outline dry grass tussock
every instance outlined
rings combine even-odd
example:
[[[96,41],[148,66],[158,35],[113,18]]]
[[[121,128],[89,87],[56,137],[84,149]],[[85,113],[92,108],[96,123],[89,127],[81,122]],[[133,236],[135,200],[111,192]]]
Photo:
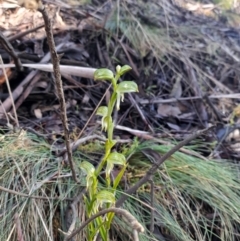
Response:
[[[85,179],[78,169],[78,172],[82,185],[76,185],[72,180],[69,168],[63,166],[60,159],[53,157],[51,147],[47,143],[33,135],[23,132],[13,134],[1,135],[1,142],[0,167],[0,201],[1,212],[0,221],[1,240],[15,240],[20,232],[25,240],[63,240],[63,235],[58,229],[67,232],[72,220],[72,213],[69,205],[81,190]],[[178,152],[171,158],[165,164],[154,176],[155,190],[154,204],[155,210],[155,227],[154,231],[155,237],[147,232],[141,235],[141,240],[159,240],[159,236],[170,237],[174,240],[212,240],[213,236],[217,237],[221,240],[235,240],[240,222],[240,214],[239,210],[240,200],[240,194],[237,169],[235,164],[230,164],[223,161],[219,162],[212,160],[207,161]],[[144,226],[148,227],[150,218],[150,197],[149,184],[139,190],[138,195],[133,199],[129,199],[124,205]],[[151,145],[148,143],[142,145],[136,144],[123,150],[127,156],[134,153],[131,158],[127,178],[129,183],[133,183],[142,176],[150,165],[149,161],[139,152],[143,147]],[[114,222],[112,237],[126,239],[130,232],[122,220],[118,218]],[[77,216],[77,226],[86,219],[82,202],[76,204]],[[89,155],[85,147],[85,152],[75,153],[74,160],[78,163]],[[162,154],[169,150],[168,146],[151,144],[153,149]],[[84,232],[79,235],[77,240],[83,240]],[[20,222],[15,221],[17,216]],[[91,143],[91,153],[93,147]]]

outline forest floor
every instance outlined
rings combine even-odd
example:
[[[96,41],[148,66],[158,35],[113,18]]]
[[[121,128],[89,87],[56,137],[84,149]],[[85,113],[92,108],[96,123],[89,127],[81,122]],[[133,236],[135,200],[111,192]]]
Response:
[[[124,80],[131,80],[137,83],[140,92],[126,95],[120,110],[114,112],[115,136],[118,141],[116,148],[129,158],[129,165],[126,178],[129,186],[143,176],[151,166],[154,158],[144,154],[141,149],[148,148],[163,155],[175,145],[197,131],[210,128],[207,132],[192,141],[178,151],[161,166],[154,177],[155,203],[151,203],[151,191],[149,185],[138,191],[135,197],[139,201],[137,205],[134,199],[130,199],[123,205],[143,223],[147,231],[140,236],[140,240],[214,240],[230,241],[239,239],[240,205],[239,172],[240,144],[240,38],[239,27],[240,19],[237,10],[224,10],[214,4],[180,0],[176,1],[163,0],[145,1],[105,1],[101,0],[64,2],[59,0],[45,0],[44,4],[53,23],[53,31],[56,48],[59,53],[63,85],[71,144],[78,143],[74,148],[73,153],[76,166],[84,159],[96,164],[103,154],[105,134],[101,130],[101,122],[94,113],[98,105],[108,104],[111,89],[108,82],[97,82],[90,78],[83,78],[80,66],[92,69],[108,68],[115,72],[117,65],[129,65],[133,69],[124,76]],[[0,43],[0,64],[5,63],[4,68],[0,68],[0,146],[1,150],[0,159],[0,240],[63,240],[64,236],[60,230],[67,232],[74,219],[71,204],[77,206],[76,225],[84,221],[84,206],[78,199],[85,182],[81,186],[73,182],[66,158],[63,126],[60,116],[59,102],[53,74],[44,68],[51,62],[42,15],[37,11],[19,7],[15,1],[2,1],[0,5],[0,30],[8,44]],[[131,232],[120,218],[116,218],[111,235],[112,240],[128,240]],[[150,230],[151,209],[155,211],[154,229]],[[17,57],[14,62],[9,54],[9,45],[13,47]],[[84,240],[84,230],[71,240]],[[78,175],[82,178],[80,169],[76,167]]]

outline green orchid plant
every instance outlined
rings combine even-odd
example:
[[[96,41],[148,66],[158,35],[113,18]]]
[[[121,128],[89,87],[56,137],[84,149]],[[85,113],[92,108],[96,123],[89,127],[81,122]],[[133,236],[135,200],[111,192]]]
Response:
[[[117,66],[115,75],[111,70],[103,68],[104,69],[97,69],[94,74],[94,80],[99,81],[108,81],[112,84],[113,90],[108,106],[102,106],[98,108],[96,114],[102,117],[101,124],[102,122],[102,128],[107,134],[107,138],[105,144],[105,154],[97,167],[95,167],[90,163],[84,160],[79,166],[86,175],[86,182],[87,194],[84,198],[88,218],[97,213],[103,208],[108,208],[115,205],[115,196],[117,188],[123,176],[127,166],[125,156],[118,152],[112,150],[116,143],[117,142],[113,138],[114,125],[112,117],[115,105],[118,111],[120,108],[120,102],[124,100],[124,93],[138,92],[138,87],[136,83],[132,81],[124,81],[117,83],[122,75],[131,70],[131,66],[125,65],[123,66]],[[87,240],[90,241],[95,240],[99,233],[103,241],[109,241],[109,232],[113,217],[114,217],[114,213],[108,213],[103,217],[99,217],[89,224],[87,230]],[[98,177],[104,168],[106,187],[104,190],[100,190],[98,183]],[[122,167],[116,178],[111,181],[111,173],[115,164]]]

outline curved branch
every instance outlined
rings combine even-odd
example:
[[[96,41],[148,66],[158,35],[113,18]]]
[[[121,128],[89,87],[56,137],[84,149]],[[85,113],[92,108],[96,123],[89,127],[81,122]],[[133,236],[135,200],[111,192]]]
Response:
[[[76,235],[82,230],[91,222],[95,219],[100,216],[102,216],[110,212],[113,212],[118,214],[124,216],[125,219],[131,227],[138,232],[144,232],[144,227],[139,223],[135,217],[126,210],[124,209],[113,207],[111,208],[105,209],[92,216],[86,221],[78,228],[73,231],[69,236],[65,237],[65,241],[67,241],[74,237]]]

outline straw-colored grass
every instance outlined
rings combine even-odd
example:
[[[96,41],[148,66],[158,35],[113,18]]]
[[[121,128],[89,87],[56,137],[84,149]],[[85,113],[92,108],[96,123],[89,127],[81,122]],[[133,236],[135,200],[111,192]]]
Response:
[[[212,240],[213,236],[218,236],[222,241],[233,240],[237,233],[237,227],[240,222],[240,195],[237,169],[235,165],[226,161],[204,160],[178,152],[165,163],[156,173],[154,177],[155,193],[154,197],[155,219],[156,228],[160,230],[155,238],[148,232],[141,235],[139,240],[159,240],[159,236],[169,237],[173,240]],[[70,213],[67,208],[73,198],[79,194],[85,182],[81,174],[82,185],[76,185],[71,178],[69,168],[63,166],[62,161],[51,154],[52,148],[48,144],[32,135],[23,132],[21,133],[1,135],[0,170],[0,186],[11,190],[11,192],[0,191],[0,208],[1,212],[0,223],[0,240],[16,240],[16,230],[14,216],[18,213],[24,240],[63,240],[63,235],[59,232],[58,228],[66,232],[71,220],[66,221],[66,215]],[[130,184],[140,178],[151,164],[139,151],[146,146],[162,154],[169,150],[169,146],[155,145],[149,142],[139,146],[136,141],[132,148],[125,147],[124,151],[128,156],[131,152],[135,152],[129,161],[128,180]],[[136,197],[130,198],[124,205],[144,226],[149,227],[150,221],[150,195],[149,184],[140,189]],[[121,219],[116,218],[114,222],[112,236],[124,240],[130,235],[130,231]],[[84,207],[81,201],[77,207],[77,227],[85,218]],[[35,196],[35,198],[29,198],[12,193],[12,191]],[[75,155],[76,164],[80,162],[84,155],[80,155],[77,151]],[[37,196],[46,198],[44,199],[36,198]],[[76,240],[83,240],[82,237]],[[91,153],[93,147],[91,143]]]

